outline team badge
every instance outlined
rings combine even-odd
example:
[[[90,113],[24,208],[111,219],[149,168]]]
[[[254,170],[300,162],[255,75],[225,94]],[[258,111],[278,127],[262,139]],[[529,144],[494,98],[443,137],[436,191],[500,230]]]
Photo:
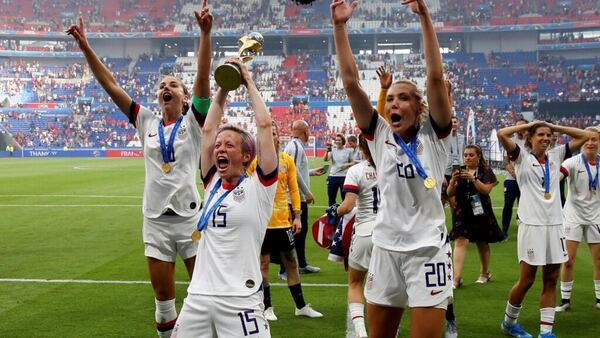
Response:
[[[530,260],[534,260],[535,258],[535,254],[534,249],[530,248],[531,249],[527,249],[527,255]]]
[[[186,125],[182,124],[177,133],[178,136],[180,137],[186,134],[187,130]]]
[[[232,192],[234,201],[241,203],[245,198],[245,191],[243,187],[239,186]]]

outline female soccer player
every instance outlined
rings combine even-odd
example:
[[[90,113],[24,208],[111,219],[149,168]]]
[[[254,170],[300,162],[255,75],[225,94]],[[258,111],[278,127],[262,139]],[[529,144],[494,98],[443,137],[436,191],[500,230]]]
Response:
[[[348,262],[348,300],[349,314],[357,337],[367,337],[364,319],[364,308],[365,300],[363,294],[363,282],[368,269],[373,245],[371,239],[375,219],[379,206],[379,192],[377,188],[377,174],[373,160],[364,136],[359,134],[359,147],[365,159],[349,169],[344,184],[345,198],[335,211],[337,216],[341,217],[357,207],[356,217]]]
[[[598,190],[600,158],[598,154],[600,142],[600,129],[592,127],[586,129],[590,133],[590,138],[582,147],[581,155],[567,159],[562,165],[565,170],[561,173],[568,175],[569,191],[563,211],[565,233],[566,237],[566,246],[569,258],[562,266],[561,277],[561,304],[555,308],[557,312],[568,311],[571,306],[570,301],[573,284],[573,270],[579,243],[585,238],[592,254],[594,265],[594,272],[593,276],[596,301],[596,308],[600,310],[600,211],[600,195]]]
[[[278,163],[272,135],[272,121],[266,106],[245,65],[238,57],[229,61],[241,70],[243,84],[246,88],[254,111],[257,130],[256,145],[253,137],[242,129],[231,125],[220,126],[227,92],[219,88],[215,101],[211,106],[203,128],[204,138],[202,145],[201,167],[205,186],[205,200],[197,231],[194,235],[199,241],[195,272],[192,278],[185,301],[173,333],[173,337],[270,337],[269,327],[263,313],[264,309],[260,289],[262,279],[260,267],[260,250],[272,212],[278,177]],[[245,172],[257,153],[257,174],[247,177]]]
[[[200,205],[199,196],[196,184],[196,175],[200,160],[201,126],[208,110],[210,93],[209,78],[211,59],[211,44],[210,33],[212,25],[212,18],[205,0],[201,12],[194,12],[201,31],[200,45],[198,53],[198,69],[194,83],[191,110],[188,91],[180,80],[172,76],[167,76],[162,79],[156,93],[163,117],[156,116],[151,110],[136,103],[117,82],[109,70],[100,60],[91,47],[85,34],[83,17],[79,19],[79,25],[73,25],[66,32],[74,38],[85,57],[96,79],[137,130],[144,148],[144,156],[146,171],[143,204],[143,238],[151,282],[154,290],[156,308],[155,315],[157,332],[160,337],[170,337],[177,318],[175,303],[175,261],[178,253],[183,259],[190,277],[192,276],[197,246],[190,238],[197,222]]]
[[[328,205],[332,205],[336,203],[336,196],[339,189],[343,201],[345,195],[343,188],[344,179],[345,179],[348,168],[354,165],[354,161],[352,152],[349,148],[345,148],[346,138],[341,134],[337,134],[335,138],[335,147],[329,146],[324,156],[324,161],[331,161],[332,165],[330,171],[327,181]]]
[[[422,92],[411,81],[398,81],[391,86],[387,93],[384,116],[389,117],[389,123],[374,110],[368,96],[360,86],[358,73],[348,38],[347,22],[359,3],[354,0],[351,5],[342,0],[333,0],[331,6],[331,12],[336,48],[339,60],[340,74],[358,126],[363,130],[376,165],[381,201],[372,236],[373,250],[365,288],[367,302],[369,337],[395,337],[404,307],[411,306],[411,337],[440,337],[448,299],[452,296],[450,253],[445,222],[445,216],[440,197],[447,159],[447,145],[445,140],[451,131],[451,108],[444,81],[439,45],[433,26],[430,14],[423,0],[410,0],[404,1],[420,19],[423,33],[424,49],[427,71],[427,90],[429,109],[425,105]]]
[[[552,330],[555,312],[556,284],[561,263],[567,261],[567,252],[565,248],[559,186],[560,167],[564,159],[570,157],[571,152],[579,149],[588,137],[586,132],[579,129],[559,126],[544,122],[535,121],[530,123],[504,128],[498,131],[497,135],[516,171],[516,179],[521,191],[521,196],[517,210],[519,221],[517,245],[520,270],[519,279],[510,291],[504,318],[501,324],[502,332],[514,337],[532,337],[517,321],[525,295],[534,282],[538,266],[542,266],[543,284],[540,305],[540,338],[554,337]],[[552,135],[555,131],[569,135],[573,138],[568,144],[555,147],[548,151]],[[531,152],[521,149],[511,138],[512,134],[524,131],[529,131],[525,145]]]
[[[453,259],[454,265],[454,288],[462,287],[462,271],[469,242],[476,242],[480,259],[480,276],[475,283],[487,283],[491,278],[489,267],[491,253],[489,243],[502,241],[504,236],[496,221],[489,194],[497,183],[496,177],[492,169],[488,166],[480,147],[476,145],[469,145],[464,148],[463,158],[465,169],[454,170],[447,189],[448,197],[455,197],[456,201],[453,207],[454,222],[450,237],[455,242]]]

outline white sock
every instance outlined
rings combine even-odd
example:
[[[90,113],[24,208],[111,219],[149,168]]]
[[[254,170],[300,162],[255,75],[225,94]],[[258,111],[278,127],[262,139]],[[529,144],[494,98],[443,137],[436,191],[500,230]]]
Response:
[[[548,333],[552,332],[555,314],[555,308],[553,307],[549,307],[547,308],[541,308],[540,311],[540,334]]]
[[[349,303],[347,308],[346,325],[346,337],[355,337],[356,333],[355,334],[354,327],[352,321],[352,317],[350,313],[350,305]]]
[[[570,300],[574,281],[564,282],[560,281],[560,286],[561,300]]]
[[[160,338],[168,338],[171,336],[172,330],[176,322],[177,314],[175,304],[175,299],[164,301],[160,301],[155,298],[155,316],[157,332]]]
[[[600,300],[600,280],[594,280],[594,284],[595,294],[597,300]]]
[[[364,318],[364,305],[361,303],[349,303],[349,307],[351,319],[354,326],[355,332],[361,337],[366,334],[366,330]]]
[[[513,324],[517,322],[518,317],[522,307],[521,305],[514,306],[507,302],[507,306],[506,307],[504,321],[509,324]]]

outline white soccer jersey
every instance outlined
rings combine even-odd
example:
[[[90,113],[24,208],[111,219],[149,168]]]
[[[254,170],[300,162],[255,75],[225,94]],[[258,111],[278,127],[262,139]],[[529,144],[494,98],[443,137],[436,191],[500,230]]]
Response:
[[[561,164],[565,157],[567,149],[565,145],[561,145],[552,149],[547,152],[547,157],[549,161],[550,177],[550,182],[549,191],[552,197],[546,201],[544,194],[545,194],[543,169],[545,164],[540,164],[534,155],[518,147],[510,158],[515,167],[516,177],[521,193],[517,211],[519,219],[523,222],[530,225],[562,225],[562,211],[559,187]]]
[[[442,184],[447,161],[447,139],[450,128],[444,133],[437,134],[429,117],[422,125],[417,135],[417,156],[428,176],[436,179],[436,186],[428,190],[424,185],[424,180],[418,174],[414,165],[395,141],[393,133],[388,124],[382,117],[376,116],[373,121],[369,131],[365,136],[376,165],[378,178],[378,186],[381,198],[380,206],[373,232],[373,241],[374,245],[393,251],[409,251],[428,246],[441,247],[445,242],[446,227],[444,210],[440,198]]]
[[[348,170],[343,187],[344,192],[351,192],[357,194],[356,210],[356,218],[354,226],[355,234],[359,236],[369,236],[371,235],[379,205],[379,193],[377,187],[377,176],[375,168],[369,162],[365,160],[353,166]]]
[[[177,132],[174,144],[175,161],[170,163],[172,170],[168,173],[164,173],[161,167],[164,162],[162,155],[158,133],[159,124],[162,119],[145,107],[133,102],[132,107],[132,116],[137,116],[135,124],[144,150],[145,170],[145,181],[143,201],[143,213],[146,218],[157,218],[169,208],[181,216],[188,217],[195,215],[200,209],[199,194],[196,184],[196,175],[199,169],[201,139],[202,131],[191,110],[183,116],[183,120]],[[164,127],[165,141],[168,144],[174,124]]]
[[[260,251],[268,224],[271,217],[277,184],[277,170],[265,177],[260,172],[259,167],[256,174],[247,178],[225,198],[215,210],[209,220],[200,240],[195,263],[194,273],[187,293],[216,296],[248,296],[258,291],[262,281],[260,266]],[[206,204],[211,191],[219,178],[216,173],[212,178],[208,178],[209,182],[206,188],[205,199]],[[226,190],[222,186],[218,190],[211,203],[215,203]],[[215,172],[214,166],[211,172]]]
[[[589,188],[589,179],[583,159],[582,154],[565,160],[562,165],[565,170],[562,172],[568,174],[568,195],[563,210],[563,214],[565,223],[574,224],[600,224],[600,193],[596,190],[596,194],[592,194]],[[597,170],[596,165],[588,164],[592,175],[593,180],[596,176]]]

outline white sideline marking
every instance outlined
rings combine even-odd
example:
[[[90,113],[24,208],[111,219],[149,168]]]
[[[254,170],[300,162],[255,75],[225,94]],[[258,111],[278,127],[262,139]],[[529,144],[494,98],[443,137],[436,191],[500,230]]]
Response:
[[[0,283],[46,283],[67,284],[67,283],[82,284],[150,284],[150,281],[140,281],[108,280],[88,280],[66,279],[26,279],[16,278],[0,278]],[[331,283],[303,283],[302,286],[315,287],[347,287],[347,284]],[[277,286],[288,286],[287,283],[270,283],[270,285]],[[182,281],[176,281],[176,284],[184,285],[188,285],[190,282]]]

